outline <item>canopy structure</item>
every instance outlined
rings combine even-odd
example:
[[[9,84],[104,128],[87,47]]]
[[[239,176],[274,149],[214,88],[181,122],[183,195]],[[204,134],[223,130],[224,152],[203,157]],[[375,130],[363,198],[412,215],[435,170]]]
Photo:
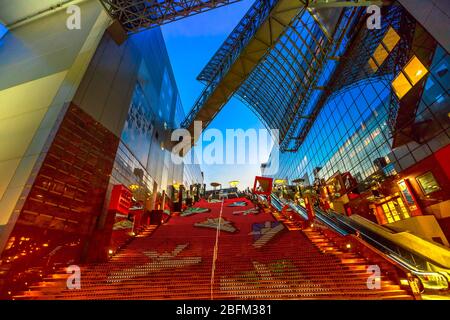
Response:
[[[289,150],[302,129],[314,120],[313,107],[310,101],[326,88],[320,82],[324,65],[331,56],[336,43],[349,25],[350,16],[356,11],[355,7],[381,2],[369,1],[318,1],[296,0],[257,0],[196,79],[205,83],[206,87],[183,122],[182,127],[188,129],[195,140],[194,121],[201,121],[204,129],[234,94],[252,109],[268,129],[278,129],[282,151]]]
[[[135,33],[150,28],[210,10],[215,8],[224,6],[241,0],[211,0],[207,1],[203,0],[100,0],[110,16],[119,21],[123,28],[129,33]]]

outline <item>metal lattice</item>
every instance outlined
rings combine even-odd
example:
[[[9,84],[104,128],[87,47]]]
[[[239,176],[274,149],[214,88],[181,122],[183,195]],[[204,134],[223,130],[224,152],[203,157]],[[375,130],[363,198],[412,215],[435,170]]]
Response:
[[[118,20],[124,29],[129,33],[133,33],[157,26],[216,8],[240,1],[242,0],[212,0],[208,1],[202,0],[100,0],[109,15],[114,19]]]
[[[368,31],[365,27],[365,19],[362,19],[364,12],[360,10],[357,11],[354,20],[362,24],[358,27],[353,25],[351,29],[357,29],[354,35],[349,34],[346,36],[352,38],[351,44],[340,58],[340,63],[328,81],[327,90],[322,94],[313,108],[310,118],[306,120],[306,124],[301,128],[297,129],[299,133],[294,140],[288,151],[296,151],[305,139],[316,118],[332,93],[350,89],[354,86],[358,84],[363,80],[382,78],[392,81],[393,77],[405,64],[410,41],[409,37],[405,37],[403,32],[399,32],[401,24],[405,16],[404,10],[399,6],[391,6],[385,12],[381,29]],[[399,43],[382,65],[380,65],[376,72],[370,69],[368,62],[389,27],[393,27],[401,35],[401,39]],[[390,118],[395,119],[398,108],[394,102],[391,102]]]
[[[278,16],[283,21],[290,21],[304,5],[303,2],[287,11],[277,14],[277,9],[287,4],[292,5],[300,2],[296,0],[257,0],[252,6],[198,78],[208,83],[207,85],[182,124],[182,127],[187,128],[193,131],[193,120],[201,120],[205,128],[209,123],[242,84],[267,51],[274,43],[283,29],[272,30],[268,28],[271,20]]]
[[[202,121],[202,127],[206,127],[231,97],[235,94],[253,110],[268,128],[280,130],[280,137],[284,142],[281,149],[287,150],[289,142],[297,139],[297,128],[307,124],[311,117],[310,111],[305,109],[315,88],[322,68],[332,46],[332,36],[336,21],[345,6],[364,6],[381,2],[376,1],[302,0],[257,0],[249,11],[197,78],[207,85],[182,124],[193,134],[193,120]]]
[[[237,92],[239,96],[259,114],[268,128],[279,130],[280,141],[288,141],[293,135],[293,130],[299,122],[304,121],[310,116],[304,108],[317,81],[319,72],[327,55],[331,42],[309,12],[305,8],[297,17],[291,25],[286,27],[285,31],[275,45],[253,71]],[[285,149],[282,143],[281,150]]]

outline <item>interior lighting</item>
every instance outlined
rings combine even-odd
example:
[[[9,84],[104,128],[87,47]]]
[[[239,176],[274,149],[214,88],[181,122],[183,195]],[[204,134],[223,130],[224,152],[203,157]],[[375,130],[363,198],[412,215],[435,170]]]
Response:
[[[284,179],[275,179],[274,183],[277,185],[284,185],[286,182],[286,180]]]
[[[419,82],[428,72],[427,68],[426,68],[416,56],[414,56],[408,63],[404,68],[404,72],[407,76],[411,82],[413,86]]]
[[[404,75],[402,72],[394,79],[393,83],[392,81],[392,86],[398,98],[401,99],[409,92],[412,87],[412,86],[408,80]]]
[[[384,37],[374,52],[368,63],[374,74],[378,69],[385,61],[391,52],[395,47],[400,40],[400,37],[396,31],[391,27],[390,27],[386,33]]]
[[[408,280],[406,279],[400,279],[400,284],[404,286],[408,286],[409,284]]]
[[[135,184],[133,184],[129,186],[129,188],[131,191],[135,191],[140,188],[139,187],[139,186]]]
[[[412,88],[416,84],[428,73],[427,69],[415,55],[413,57],[394,80],[392,83],[392,86],[396,94],[399,99],[403,98]]]

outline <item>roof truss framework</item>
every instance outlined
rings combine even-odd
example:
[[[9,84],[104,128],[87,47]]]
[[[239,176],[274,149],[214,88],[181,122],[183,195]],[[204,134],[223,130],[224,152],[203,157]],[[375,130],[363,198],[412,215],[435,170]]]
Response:
[[[288,142],[296,139],[297,127],[310,120],[313,115],[304,112],[308,101],[317,84],[321,69],[333,44],[332,37],[333,31],[326,27],[311,6],[327,5],[340,8],[333,11],[334,15],[340,16],[342,5],[354,7],[372,4],[382,4],[378,1],[300,0],[256,0],[253,6],[199,75],[197,80],[204,81],[206,87],[181,125],[190,131],[195,141],[198,137],[194,136],[194,121],[202,121],[202,128],[207,127],[214,117],[235,93],[251,107],[268,128],[280,130],[280,137],[283,141],[282,150],[288,150]],[[331,24],[336,27],[337,21]]]
[[[111,17],[120,23],[127,33],[133,33],[137,32],[203,12],[237,2],[242,0],[99,0]],[[384,0],[352,0],[348,1],[342,0],[298,0],[298,2],[306,3],[310,7],[325,8],[332,7],[355,6],[364,6],[381,3]],[[47,10],[53,10],[54,6],[52,6]]]
[[[129,33],[133,33],[157,26],[216,8],[240,1],[241,0],[151,0],[99,0],[112,18],[118,20],[124,29]]]
[[[205,72],[198,77],[208,84],[182,124],[186,128],[193,134],[193,120],[201,121],[204,129],[231,97],[241,86],[270,49],[274,47],[280,35],[284,33],[286,28],[297,15],[305,9],[305,3],[298,0],[257,0],[246,15],[241,21],[212,60],[212,65],[208,65]]]
[[[247,105],[251,105],[255,112],[260,114],[263,121],[269,129],[278,129],[280,141],[288,141],[293,138],[293,128],[310,115],[304,113],[304,107],[318,79],[318,74],[328,53],[331,42],[307,10],[303,10],[291,25],[286,26],[286,30],[274,46],[253,71],[237,92],[240,97],[247,101]],[[270,98],[265,97],[269,94]]]
[[[312,11],[313,7],[328,11],[330,7],[365,6],[372,4],[381,4],[381,1],[352,0],[256,0],[248,12],[197,78],[206,83],[206,87],[183,122],[182,127],[187,128],[193,136],[194,120],[201,120],[205,128],[215,116],[235,93],[258,113],[265,124],[270,128],[280,130],[280,136],[284,142],[282,149],[286,149],[289,142],[296,139],[298,125],[313,117],[305,112],[305,108],[318,79],[322,67],[332,44],[332,39],[325,26]],[[238,1],[230,0],[203,1],[198,0],[100,0],[111,17],[117,20],[129,34]]]

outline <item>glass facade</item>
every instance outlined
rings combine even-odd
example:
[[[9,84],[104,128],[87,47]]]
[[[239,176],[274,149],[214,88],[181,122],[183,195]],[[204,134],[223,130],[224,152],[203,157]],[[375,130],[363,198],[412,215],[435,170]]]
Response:
[[[310,114],[310,110],[304,106],[311,93],[310,88],[316,85],[318,78],[318,73],[330,49],[330,42],[309,11],[304,10],[299,15],[261,62],[252,72],[237,92],[238,97],[245,103],[252,106],[255,113],[268,128],[279,130],[280,137],[288,141],[294,137],[297,126],[302,127],[306,122],[304,118]],[[292,125],[292,119],[295,119],[296,126]]]
[[[326,101],[304,141],[297,152],[288,152],[280,153],[280,169],[276,177],[292,180],[302,177],[312,185],[315,177],[313,173],[315,168],[320,168],[319,178],[327,179],[337,172],[349,172],[360,182],[367,178],[378,170],[380,161],[387,163],[386,169],[390,175],[407,168],[418,162],[440,147],[447,146],[449,139],[449,119],[448,115],[450,102],[448,94],[450,84],[448,72],[450,57],[439,45],[435,51],[434,56],[426,82],[424,91],[417,111],[416,122],[430,121],[433,132],[426,143],[409,143],[397,149],[392,149],[392,135],[388,126],[388,120],[393,88],[391,84],[393,75],[386,77],[372,77],[367,73],[367,78],[345,87],[333,93]],[[439,143],[435,140],[439,136]]]
[[[150,149],[151,137],[153,133],[154,127],[152,123],[153,118],[151,114],[151,110],[149,105],[145,98],[141,85],[137,84],[134,91],[129,112],[122,134],[121,140],[128,146],[129,146],[133,153],[141,163],[146,164],[148,160],[149,150]]]
[[[380,224],[394,224],[408,230],[408,219],[426,215],[434,215],[434,234],[417,230],[413,231],[428,239],[439,239],[439,243],[447,243],[449,217],[444,208],[450,203],[450,195],[442,185],[449,185],[448,156],[450,141],[449,55],[417,21],[400,6],[391,6],[384,15],[381,30],[368,30],[358,16],[353,24],[363,27],[348,29],[339,47],[333,49],[337,58],[328,60],[320,74],[319,89],[314,88],[305,107],[313,116],[310,126],[297,126],[296,142],[291,144],[293,148],[274,150],[262,170],[278,161],[279,172],[269,175],[274,178],[287,180],[291,185],[303,180],[302,186],[310,186],[316,203],[326,210],[331,209],[338,213],[348,215],[357,214]]]
[[[130,39],[139,53],[137,73],[137,79],[133,91],[128,114],[121,137],[121,141],[116,159],[111,184],[121,183],[127,186],[138,186],[140,200],[144,200],[156,190],[160,192],[165,191],[170,193],[169,186],[175,183],[180,183],[183,179],[183,166],[172,163],[169,152],[164,149],[164,141],[166,137],[166,130],[172,127],[176,127],[184,116],[183,109],[173,73],[160,29],[156,28],[135,35]]]

